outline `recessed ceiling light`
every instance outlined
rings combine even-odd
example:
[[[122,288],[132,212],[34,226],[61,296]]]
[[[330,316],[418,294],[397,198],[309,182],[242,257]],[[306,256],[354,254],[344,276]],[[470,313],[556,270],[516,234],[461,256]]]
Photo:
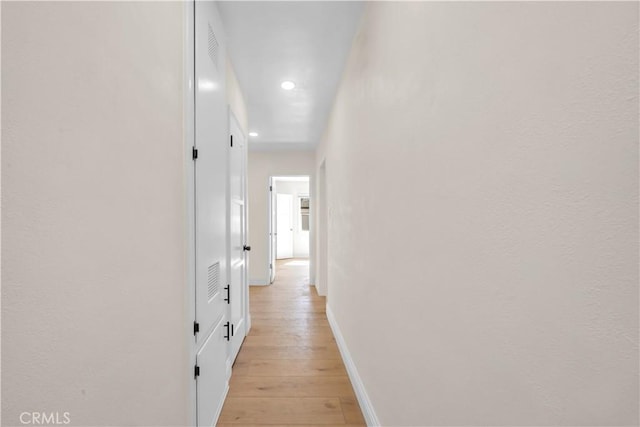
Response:
[[[258,133],[256,132],[249,132],[249,136],[253,137],[257,137],[258,135]]]
[[[209,91],[217,90],[218,86],[215,82],[209,80],[202,79],[198,81],[198,90]]]
[[[295,83],[291,81],[283,81],[281,84],[281,88],[285,90],[291,90],[295,88]]]

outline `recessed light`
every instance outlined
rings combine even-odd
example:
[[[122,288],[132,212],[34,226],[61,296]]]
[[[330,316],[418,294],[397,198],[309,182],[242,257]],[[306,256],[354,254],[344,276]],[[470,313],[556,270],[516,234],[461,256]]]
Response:
[[[295,83],[291,81],[283,81],[281,84],[281,88],[285,90],[291,90],[295,88]]]
[[[258,135],[258,133],[256,132],[249,132],[249,136],[253,137],[257,137]]]
[[[215,82],[209,80],[202,79],[198,81],[198,90],[209,91],[217,90],[218,86]]]

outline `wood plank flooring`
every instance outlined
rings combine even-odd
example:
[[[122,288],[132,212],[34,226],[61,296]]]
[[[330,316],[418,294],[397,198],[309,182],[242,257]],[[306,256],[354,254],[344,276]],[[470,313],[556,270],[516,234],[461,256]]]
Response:
[[[314,287],[309,285],[307,260],[293,259],[278,261],[276,281],[270,286],[250,287],[250,307],[252,318],[252,328],[241,349],[234,365],[230,385],[230,389],[219,420],[219,426],[247,427],[268,425],[273,426],[365,426],[364,420],[325,314],[325,298],[318,296]]]

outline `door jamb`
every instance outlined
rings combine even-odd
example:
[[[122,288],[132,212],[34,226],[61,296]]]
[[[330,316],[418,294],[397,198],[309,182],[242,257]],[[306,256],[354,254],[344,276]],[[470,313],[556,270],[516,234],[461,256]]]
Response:
[[[183,158],[184,158],[185,222],[184,226],[186,235],[185,244],[186,269],[185,274],[186,283],[185,312],[185,341],[187,356],[185,370],[185,378],[187,382],[188,425],[197,425],[197,384],[193,374],[193,369],[196,364],[197,344],[193,330],[196,313],[195,270],[195,166],[192,156],[192,151],[195,144],[195,63],[195,5],[194,1],[185,1],[184,6],[184,22],[185,30],[183,44],[184,53],[183,57],[184,71],[183,89],[184,93],[183,103],[184,127],[185,131],[184,135]]]
[[[326,159],[322,159],[317,170],[317,180],[318,184],[317,188],[318,192],[317,197],[318,202],[316,206],[317,218],[317,237],[316,246],[317,250],[316,265],[316,279],[317,285],[316,289],[319,295],[328,297],[328,242],[329,238],[328,233],[328,204],[327,200],[328,191],[326,177]]]
[[[272,284],[275,279],[276,270],[275,255],[274,240],[273,235],[275,231],[273,225],[274,217],[273,219],[274,199],[274,177],[269,175],[268,190],[268,238],[268,254],[269,276],[267,279],[268,285]]]

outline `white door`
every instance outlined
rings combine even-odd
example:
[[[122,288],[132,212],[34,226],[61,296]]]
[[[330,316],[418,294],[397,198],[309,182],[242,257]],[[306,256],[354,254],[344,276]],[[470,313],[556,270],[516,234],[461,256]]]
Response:
[[[277,259],[292,258],[293,256],[293,220],[292,216],[293,212],[293,196],[289,194],[277,194],[276,207],[276,214],[277,218],[276,222],[277,244]]]
[[[233,326],[230,340],[229,357],[229,365],[233,364],[247,331],[248,296],[247,279],[247,260],[250,249],[246,241],[246,177],[245,173],[246,155],[246,140],[234,116],[230,114],[229,188],[229,282],[226,289],[226,301],[229,307],[229,319]]]
[[[194,151],[195,185],[195,302],[196,366],[194,374],[196,382],[197,426],[213,426],[219,414],[227,388],[226,361],[227,352],[226,337],[226,304],[224,300],[224,288],[227,282],[226,234],[227,230],[227,136],[228,117],[226,108],[225,79],[225,54],[221,21],[214,2],[195,2],[194,36],[195,42],[195,144]]]
[[[275,279],[276,267],[277,238],[276,227],[276,204],[275,193],[273,190],[274,181],[273,178],[270,178],[269,187],[269,210],[270,214],[269,218],[270,236],[270,256],[269,260],[270,264],[270,272],[269,283],[273,283]]]

